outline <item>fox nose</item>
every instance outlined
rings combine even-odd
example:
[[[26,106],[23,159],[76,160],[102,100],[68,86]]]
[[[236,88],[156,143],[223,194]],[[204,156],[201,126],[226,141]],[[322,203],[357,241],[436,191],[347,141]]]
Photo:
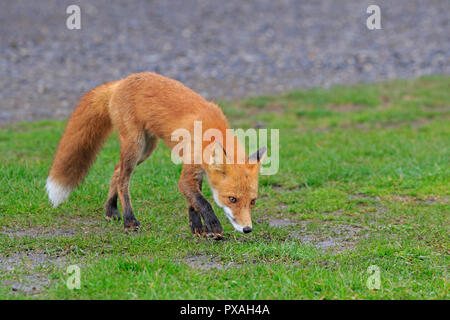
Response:
[[[243,232],[246,233],[250,233],[252,230],[252,228],[248,226],[247,226],[243,228]]]

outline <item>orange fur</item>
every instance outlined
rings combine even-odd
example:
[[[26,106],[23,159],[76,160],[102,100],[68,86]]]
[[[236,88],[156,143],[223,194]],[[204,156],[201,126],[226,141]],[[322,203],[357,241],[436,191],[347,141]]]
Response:
[[[129,181],[132,172],[136,166],[150,156],[160,138],[171,149],[179,142],[171,140],[172,131],[182,128],[187,129],[192,136],[194,121],[201,121],[203,132],[212,127],[222,132],[225,140],[225,132],[229,127],[222,110],[215,104],[207,101],[199,95],[179,82],[154,73],[146,72],[131,75],[119,81],[107,83],[92,90],[82,98],[70,118],[65,131],[56,151],[54,162],[50,170],[47,188],[50,198],[55,205],[67,198],[68,194],[83,180],[103,143],[114,127],[118,132],[121,145],[120,160],[114,171],[107,202],[107,218],[121,217],[117,210],[117,196],[121,200],[126,228],[136,229],[140,226],[133,214],[128,188]],[[257,187],[259,164],[230,164],[216,165],[202,162],[202,164],[184,164],[179,187],[193,209],[192,214],[199,213],[205,221],[206,231],[220,236],[221,230],[220,223],[210,221],[211,214],[204,212],[210,210],[201,198],[201,179],[206,175],[220,205],[232,209],[235,222],[241,226],[251,227],[250,211],[252,206],[251,201],[257,197]],[[234,156],[235,161],[238,150],[241,146],[235,143]],[[236,203],[229,203],[229,196],[239,199]],[[223,151],[227,153],[227,142],[223,141]],[[202,146],[203,150],[210,142],[203,142]]]

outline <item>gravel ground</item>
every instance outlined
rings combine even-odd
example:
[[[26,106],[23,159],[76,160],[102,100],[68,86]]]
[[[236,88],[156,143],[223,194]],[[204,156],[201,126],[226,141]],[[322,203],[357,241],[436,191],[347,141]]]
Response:
[[[345,1],[325,0],[306,1],[294,0],[277,0],[245,1],[241,0],[117,1],[100,0],[92,1],[41,0],[27,1],[3,1],[0,16],[0,123],[47,118],[63,118],[68,116],[83,93],[103,82],[118,79],[139,71],[154,71],[179,80],[210,99],[232,99],[259,94],[283,92],[295,88],[378,81],[386,79],[414,77],[427,74],[450,74],[450,34],[449,30],[450,0],[444,0],[349,0]],[[374,2],[381,7],[382,30],[369,31],[366,26],[366,8]],[[66,7],[72,3],[81,6],[82,30],[68,30],[66,26]]]

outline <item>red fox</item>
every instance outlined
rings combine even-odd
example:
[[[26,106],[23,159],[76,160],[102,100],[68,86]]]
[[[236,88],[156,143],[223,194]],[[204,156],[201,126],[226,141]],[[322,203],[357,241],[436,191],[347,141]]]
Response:
[[[55,157],[48,176],[46,188],[50,200],[55,207],[67,199],[76,186],[83,180],[101,147],[114,128],[117,130],[120,141],[120,160],[113,172],[105,207],[107,219],[122,219],[117,204],[118,197],[122,206],[125,230],[137,230],[141,225],[134,216],[129,189],[129,182],[134,169],[151,155],[160,139],[171,149],[178,143],[171,140],[171,134],[176,130],[182,128],[192,132],[194,121],[201,121],[204,129],[213,128],[224,133],[229,127],[222,110],[179,82],[151,72],[131,74],[125,79],[100,85],[83,96],[70,118],[56,151]],[[227,150],[227,144],[216,143],[210,152],[210,161],[203,161],[199,164],[184,163],[178,185],[180,191],[187,198],[191,232],[196,236],[207,235],[219,239],[223,239],[223,229],[210,204],[201,193],[203,177],[207,178],[216,202],[223,210],[236,230],[247,233],[252,231],[251,211],[255,204],[258,192],[258,179],[261,162],[266,152],[266,147],[261,148],[242,163],[213,160],[222,157],[222,160],[231,157],[226,153],[235,154],[234,150]],[[234,148],[243,148],[237,142]],[[202,143],[202,148],[206,148],[206,143]]]

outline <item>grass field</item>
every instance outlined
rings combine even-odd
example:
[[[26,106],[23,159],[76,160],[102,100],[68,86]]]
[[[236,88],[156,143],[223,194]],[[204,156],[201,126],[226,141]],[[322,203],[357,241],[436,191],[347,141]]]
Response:
[[[136,169],[131,186],[135,210],[143,228],[137,234],[124,234],[122,222],[109,222],[104,219],[103,206],[113,168],[119,157],[119,145],[115,135],[109,139],[85,181],[71,196],[68,202],[55,209],[49,205],[44,189],[46,176],[65,123],[56,121],[17,124],[0,129],[0,298],[112,299],[448,299],[450,191],[450,77],[434,76],[412,80],[292,92],[285,95],[258,97],[236,102],[220,102],[233,128],[267,127],[280,129],[280,168],[278,174],[260,178],[260,196],[253,214],[253,233],[243,235],[235,232],[218,207],[214,208],[225,229],[225,239],[221,241],[193,238],[190,234],[186,201],[176,188],[181,167],[171,164],[169,149],[161,144],[153,156]],[[81,272],[81,289],[68,290],[66,267],[73,264],[79,265]],[[372,265],[380,269],[380,289],[369,289],[366,283],[371,274],[367,270]],[[209,188],[204,188],[207,198],[213,202]]]

